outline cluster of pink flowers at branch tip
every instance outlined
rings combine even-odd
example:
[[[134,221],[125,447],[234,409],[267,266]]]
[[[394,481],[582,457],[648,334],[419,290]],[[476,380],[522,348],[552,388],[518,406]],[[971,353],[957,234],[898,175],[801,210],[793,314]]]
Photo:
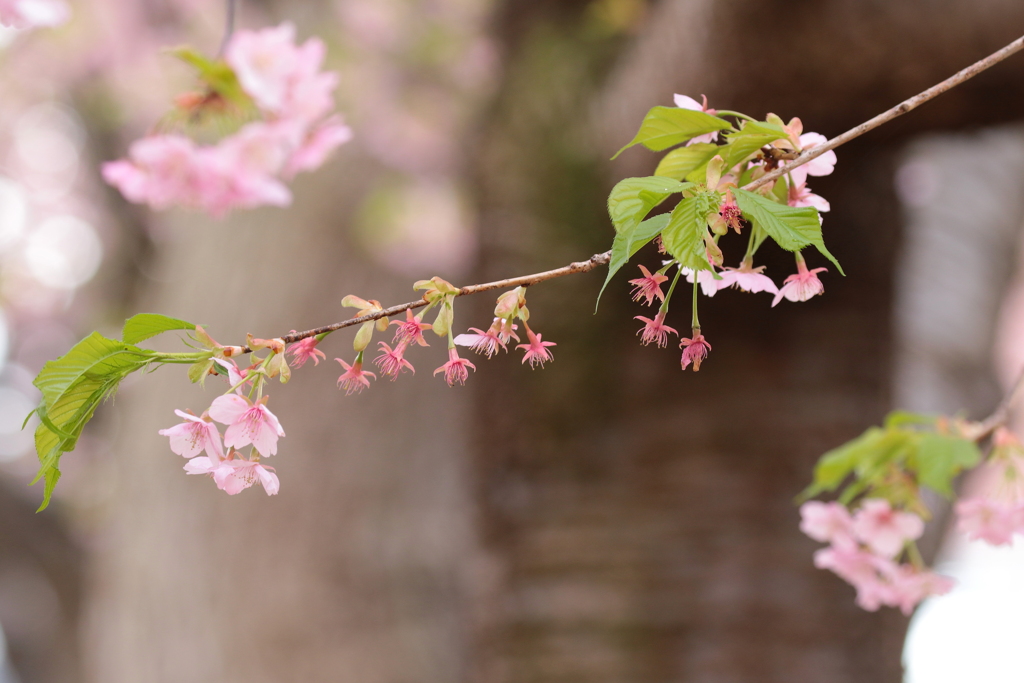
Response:
[[[104,163],[102,176],[131,202],[145,203],[158,210],[177,205],[196,208],[220,217],[234,208],[250,208],[263,205],[288,206],[293,196],[285,183],[300,172],[317,169],[336,147],[351,139],[351,131],[335,114],[332,94],[338,82],[337,73],[320,71],[325,54],[324,42],[314,37],[296,46],[294,26],[288,23],[257,31],[237,31],[226,47],[223,61],[207,63],[206,90],[178,97],[178,114],[193,122],[208,116],[227,117],[229,121],[251,121],[213,144],[201,144],[181,133],[154,134],[131,143],[127,159]]]
[[[49,27],[54,27],[64,23],[70,18],[70,7],[62,0],[0,0],[0,26],[18,29],[27,29]]]
[[[889,500],[875,498],[863,500],[859,508],[852,516],[845,506],[837,502],[810,501],[801,506],[801,530],[814,540],[829,543],[830,547],[816,551],[814,559],[817,568],[829,569],[852,585],[857,590],[857,605],[869,611],[875,611],[882,606],[898,607],[908,615],[920,601],[929,596],[945,594],[953,588],[953,581],[923,568],[913,543],[924,532],[924,521],[916,514],[891,508]],[[911,557],[911,562],[898,563],[906,548]]]
[[[979,494],[961,499],[956,506],[957,528],[973,540],[980,540],[995,546],[1012,544],[1014,534],[1024,534],[1024,448],[1017,436],[1005,428],[1000,426],[993,436],[993,446],[991,454],[976,476],[981,490]]]
[[[745,161],[731,169],[724,169],[724,160],[718,155],[709,162],[704,189],[721,193],[722,200],[716,213],[708,216],[708,225],[716,238],[706,240],[708,269],[698,271],[680,266],[676,277],[683,275],[688,283],[698,285],[705,296],[712,297],[722,289],[732,288],[751,293],[766,292],[773,294],[773,308],[783,299],[795,302],[804,301],[823,293],[824,287],[817,275],[827,268],[809,269],[800,252],[795,255],[797,272],[787,277],[780,289],[764,272],[764,266],[755,267],[752,262],[756,246],[751,235],[751,247],[738,267],[723,267],[723,255],[717,244],[717,238],[731,230],[741,234],[745,223],[732,193],[745,163],[755,179],[778,167],[780,159],[795,158],[799,153],[827,141],[825,137],[817,133],[804,133],[801,120],[795,117],[787,124],[770,113],[768,120],[781,126],[787,132],[787,138],[775,141],[752,161]],[[671,334],[679,336],[677,330],[664,324],[669,300],[675,286],[674,281],[667,296],[661,286],[670,279],[666,274],[677,262],[668,259],[655,274],[641,265],[641,277],[631,280],[634,300],[652,305],[657,299],[662,305],[655,317],[635,316],[645,324],[638,332],[643,343],[666,347]],[[815,159],[791,170],[786,181],[788,205],[795,207],[813,206],[822,213],[830,209],[827,201],[811,192],[806,183],[808,176],[824,176],[832,173],[837,159],[834,151],[828,151]],[[712,348],[701,332],[695,310],[691,337],[679,340],[683,352],[680,364],[684,370],[691,366],[696,372]],[[706,96],[701,103],[689,97],[677,94],[674,101],[677,107],[715,115],[717,111],[708,107]],[[686,144],[709,143],[717,139],[718,131],[691,138]]]
[[[357,357],[351,364],[340,358],[335,359],[344,370],[337,383],[347,394],[358,393],[370,386],[370,379],[376,380],[377,374],[364,369],[364,356],[375,331],[382,332],[392,325],[396,327],[391,343],[378,341],[378,354],[373,361],[382,377],[394,380],[407,370],[415,374],[415,368],[406,355],[412,346],[429,347],[423,332],[428,330],[448,340],[448,360],[433,372],[442,375],[449,386],[466,383],[470,370],[476,371],[476,366],[472,362],[459,356],[457,346],[464,346],[489,358],[500,350],[505,350],[512,339],[520,341],[515,320],[521,321],[526,329],[527,342],[516,347],[524,350],[523,362],[535,367],[553,359],[550,349],[556,343],[543,340],[541,334],[534,332],[527,323],[529,316],[523,286],[507,292],[498,298],[493,322],[487,330],[471,328],[469,333],[453,335],[454,301],[460,290],[439,277],[416,282],[413,288],[424,291],[423,297],[427,304],[417,315],[410,309],[405,310],[405,319],[390,321],[385,317],[363,322],[352,344]],[[358,316],[376,315],[384,310],[379,302],[349,295],[341,302],[345,306],[358,309]],[[425,315],[434,308],[438,311],[433,323],[424,322]],[[308,355],[310,346],[300,352]]]

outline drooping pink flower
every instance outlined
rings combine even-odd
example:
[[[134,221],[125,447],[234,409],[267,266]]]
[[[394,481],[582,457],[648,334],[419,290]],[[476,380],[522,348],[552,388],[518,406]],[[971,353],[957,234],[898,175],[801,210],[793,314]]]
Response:
[[[887,558],[895,557],[902,549],[905,543],[919,538],[924,530],[924,522],[918,515],[893,509],[888,500],[880,499],[866,499],[853,518],[853,531],[857,539],[864,543],[876,553]]]
[[[645,326],[636,334],[642,334],[641,342],[645,345],[654,342],[659,348],[663,348],[667,347],[669,333],[678,336],[678,332],[674,328],[664,325],[665,311],[659,311],[653,320],[642,316],[636,316],[634,318],[645,322]]]
[[[338,378],[338,384],[339,388],[344,389],[347,395],[354,393],[360,393],[364,388],[369,388],[370,384],[369,378],[376,379],[375,373],[362,370],[362,360],[358,360],[351,366],[341,359],[337,357],[335,360],[339,362],[346,371]]]
[[[957,529],[973,540],[979,539],[995,546],[1011,544],[1013,533],[1017,530],[1017,506],[1012,506],[991,498],[977,497],[960,500],[955,507],[958,521]]]
[[[729,198],[720,205],[719,210],[719,215],[728,227],[733,229],[738,235],[742,230],[742,212],[740,208],[731,197],[731,192]]]
[[[800,530],[812,539],[837,545],[848,546],[854,545],[852,519],[846,507],[838,502],[825,503],[818,501],[808,501],[800,507],[801,519]]]
[[[783,287],[779,289],[772,303],[772,307],[776,306],[783,298],[793,302],[806,301],[815,296],[823,293],[824,289],[823,285],[817,277],[817,273],[827,271],[826,267],[808,270],[803,259],[798,259],[798,273],[789,276],[785,279]]]
[[[892,561],[863,550],[856,546],[833,546],[815,552],[814,559],[815,566],[821,569],[829,569],[853,586],[857,592],[857,605],[868,611],[876,611],[883,605],[893,604],[895,596],[891,583],[885,578],[885,574],[894,574],[898,568]]]
[[[326,355],[320,350],[316,348],[319,341],[316,336],[312,336],[303,339],[293,344],[289,347],[288,352],[293,356],[293,367],[300,368],[309,360],[313,361],[314,365],[318,365],[320,359],[326,359]],[[290,332],[295,335],[295,329]]]
[[[17,29],[26,29],[57,26],[66,22],[70,16],[70,7],[61,0],[0,0],[0,25]]]
[[[218,372],[219,375],[224,376],[226,372],[228,384],[233,388],[236,393],[241,393],[252,386],[251,380],[246,379],[249,373],[249,368],[239,369],[236,363],[232,360],[214,358],[213,360],[223,372]]]
[[[180,135],[173,134],[151,136],[134,141],[129,148],[128,159],[105,163],[102,169],[104,179],[123,193],[132,202],[145,202],[157,209],[164,209],[176,204],[193,205],[202,165],[198,163],[196,146],[190,139]]]
[[[634,301],[639,301],[646,298],[646,304],[651,305],[655,297],[664,302],[664,294],[661,289],[661,283],[666,282],[669,278],[663,274],[657,273],[652,274],[645,266],[641,265],[639,267],[643,274],[641,278],[634,279],[628,282],[634,286],[632,297]]]
[[[389,377],[391,380],[395,380],[401,372],[407,369],[415,373],[415,370],[412,364],[404,358],[404,354],[407,348],[407,343],[398,343],[394,349],[384,342],[379,342],[381,354],[374,361],[384,377]]]
[[[516,348],[526,350],[522,361],[525,365],[528,361],[533,369],[539,364],[542,368],[544,363],[553,360],[553,356],[547,347],[558,345],[553,342],[543,341],[541,333],[535,333],[527,326],[526,330],[529,343],[517,345]]]
[[[431,329],[431,325],[427,323],[423,323],[421,318],[414,316],[411,310],[406,309],[406,321],[393,320],[390,324],[398,325],[392,343],[398,345],[404,344],[408,346],[413,343],[423,346],[430,346],[422,334],[426,330]]]
[[[258,480],[268,495],[276,495],[280,488],[279,480],[273,468],[263,465],[259,462],[240,458],[226,461],[212,472],[214,480],[220,488],[230,495],[235,495],[248,488]]]
[[[720,273],[721,279],[718,283],[719,290],[729,287],[735,287],[746,292],[756,293],[764,291],[774,294],[778,294],[778,288],[770,278],[763,274],[764,266],[754,268],[751,262],[744,260],[738,268],[726,268]]]
[[[286,435],[275,415],[266,406],[267,396],[254,404],[248,398],[234,394],[225,394],[214,400],[209,411],[213,419],[228,426],[224,436],[224,444],[229,447],[240,448],[251,443],[262,456],[271,456],[277,453],[277,439]]]
[[[298,66],[298,56],[295,44],[295,27],[289,21],[277,27],[269,27],[258,31],[242,30],[235,32],[225,50],[225,60],[235,73],[241,86],[253,99],[261,109],[277,113],[283,112],[293,76]]]
[[[715,115],[717,111],[707,106],[707,100],[706,96],[702,95],[702,104],[686,95],[674,94],[674,102],[676,107],[696,111],[702,111],[711,115]],[[686,146],[698,143],[708,143],[716,141],[718,136],[718,130],[710,133],[704,134],[693,138],[686,143]]]
[[[174,413],[186,421],[166,429],[159,430],[158,434],[170,437],[170,447],[173,452],[186,458],[193,458],[204,450],[210,455],[222,456],[223,452],[221,442],[221,436],[219,430],[206,413],[201,417],[175,409]]]
[[[692,362],[694,372],[699,371],[700,366],[712,348],[702,334],[696,333],[693,338],[685,338],[681,339],[680,347],[684,348],[681,359],[681,366],[684,371]]]
[[[449,361],[434,371],[434,376],[440,372],[444,372],[444,378],[450,387],[457,383],[464,385],[469,373],[467,369],[471,368],[475,371],[475,366],[469,361],[458,356],[457,349],[453,347],[448,350],[449,357]]]
[[[704,296],[713,297],[722,286],[723,280],[715,278],[715,272],[711,270],[703,269],[698,272],[696,277]],[[685,277],[688,283],[693,284],[694,280],[694,270],[688,267],[682,267],[681,271]]]
[[[788,205],[792,207],[814,207],[821,213],[830,211],[830,203],[822,197],[811,192],[805,183],[795,183],[788,188]]]
[[[506,319],[495,317],[490,327],[485,331],[475,328],[469,328],[474,334],[465,333],[458,335],[454,338],[454,344],[468,347],[474,352],[484,354],[489,358],[500,349],[507,351],[507,334],[503,340]],[[514,335],[515,325],[511,325],[510,334]]]

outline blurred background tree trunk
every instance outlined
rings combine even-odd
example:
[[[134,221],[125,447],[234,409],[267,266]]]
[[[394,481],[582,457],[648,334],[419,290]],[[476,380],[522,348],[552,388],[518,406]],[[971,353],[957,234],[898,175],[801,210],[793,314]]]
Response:
[[[824,229],[849,278],[828,272],[825,298],[770,310],[768,298],[723,292],[701,310],[705,333],[715,348],[700,374],[678,372],[678,351],[639,347],[624,273],[610,287],[596,317],[590,307],[604,273],[559,280],[528,293],[535,328],[557,344],[553,366],[527,373],[515,353],[480,364],[464,392],[430,379],[429,361],[396,385],[380,381],[358,398],[342,396],[324,373],[300,372],[285,389],[271,389],[271,406],[288,430],[286,453],[275,459],[283,492],[269,501],[257,490],[229,499],[207,482],[186,477],[155,431],[174,423],[173,408],[203,409],[212,397],[166,369],[123,391],[108,426],[116,438],[106,477],[112,492],[92,559],[84,652],[96,683],[316,681],[405,682],[567,682],[898,681],[904,619],[893,611],[868,615],[854,606],[852,589],[810,563],[815,544],[800,535],[793,497],[806,485],[815,457],[876,421],[890,406],[892,274],[900,221],[891,179],[896,150],[918,131],[996,123],[1018,115],[1024,100],[1019,59],[840,151],[837,173],[814,184],[833,204]],[[802,116],[806,129],[834,135],[1010,41],[1024,16],[1024,7],[1006,0],[965,4],[676,0],[519,1],[502,3],[492,24],[503,48],[500,82],[465,144],[480,224],[480,278],[502,277],[566,263],[606,249],[611,233],[603,206],[616,178],[652,173],[656,157],[634,149],[610,166],[606,161],[652,105],[670,103],[672,92],[708,96],[714,107]],[[339,319],[341,296],[349,292],[390,302],[408,300],[408,283],[367,263],[345,233],[377,170],[356,154],[347,154],[300,185],[296,212],[251,212],[222,223],[180,218],[181,237],[157,252],[157,279],[139,291],[137,307],[213,324],[221,342]],[[492,302],[460,302],[459,328],[488,322]],[[764,250],[769,273],[778,281],[793,268],[789,255]],[[677,302],[668,324],[687,330],[688,306]],[[325,343],[329,354],[349,357],[347,337]]]

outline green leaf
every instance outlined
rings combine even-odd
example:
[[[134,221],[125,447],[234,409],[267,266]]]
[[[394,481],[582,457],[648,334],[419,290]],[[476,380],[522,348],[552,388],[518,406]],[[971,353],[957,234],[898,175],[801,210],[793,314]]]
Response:
[[[885,419],[884,424],[885,428],[902,428],[910,426],[923,426],[932,427],[936,422],[936,416],[923,414],[900,410],[889,412]]]
[[[182,320],[165,316],[159,314],[143,313],[131,317],[125,322],[122,334],[122,341],[127,344],[136,344],[166,331],[181,330],[195,330],[196,325]]]
[[[168,50],[172,55],[194,68],[200,80],[229,101],[240,106],[252,105],[252,101],[242,88],[233,69],[223,60],[212,60],[187,45]]]
[[[658,177],[666,177],[681,181],[688,173],[705,164],[718,153],[719,146],[708,143],[698,143],[690,146],[677,148],[671,151],[661,160],[656,169],[654,175]]]
[[[762,229],[782,248],[789,251],[798,251],[808,246],[813,246],[836,266],[840,273],[845,275],[841,266],[824,245],[818,213],[813,207],[790,207],[777,203],[758,194],[736,188],[733,193],[744,216]]]
[[[617,152],[613,159],[627,149],[637,144],[641,144],[653,151],[660,151],[687,141],[696,136],[720,130],[733,128],[729,122],[701,111],[696,111],[672,107],[656,106],[650,110],[644,119],[638,132],[631,142]]]
[[[775,126],[761,122],[756,123],[747,122],[740,131],[726,135],[727,143],[717,148],[717,154],[721,156],[725,162],[724,168],[731,169],[742,162],[765,146],[777,140],[788,136],[780,129],[775,131]],[[685,178],[693,182],[703,182],[706,174],[707,161],[689,172]]]
[[[45,478],[44,497],[40,510],[47,506],[54,487],[60,476],[59,461],[63,453],[73,450],[84,426],[89,421],[102,400],[113,393],[122,379],[130,373],[151,363],[159,355],[94,333],[78,343],[63,357],[46,363],[33,383],[43,394],[42,403],[36,411],[41,421],[36,430],[35,441],[41,467],[36,479]]]
[[[814,471],[814,481],[799,497],[804,500],[815,496],[821,493],[834,490],[853,472],[864,456],[877,446],[884,432],[876,427],[872,427],[859,437],[825,453],[819,460]]]
[[[974,442],[966,439],[934,433],[921,434],[916,454],[907,464],[910,469],[916,470],[919,483],[928,487],[948,498],[952,497],[952,480],[962,470],[974,467],[980,460],[982,454]]]
[[[599,293],[595,307],[595,312],[603,293],[611,280],[618,270],[625,265],[633,255],[658,235],[669,222],[669,214],[661,214],[644,221],[634,228],[623,232],[617,233],[613,241],[611,257],[608,266],[608,273]]]
[[[708,261],[704,238],[708,233],[706,223],[706,215],[697,211],[700,201],[698,197],[683,198],[672,212],[668,223],[662,232],[662,241],[667,251],[681,264],[694,270],[712,270]]]
[[[650,211],[672,194],[680,192],[692,187],[692,183],[685,183],[662,177],[643,177],[639,178],[626,178],[615,185],[608,198],[608,211],[617,233],[632,229],[641,223]]]

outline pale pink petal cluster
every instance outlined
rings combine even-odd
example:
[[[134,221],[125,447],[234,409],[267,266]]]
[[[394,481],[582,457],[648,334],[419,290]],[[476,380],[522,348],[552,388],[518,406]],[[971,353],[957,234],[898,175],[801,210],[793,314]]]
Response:
[[[280,488],[279,480],[272,467],[264,466],[257,460],[249,460],[241,457],[237,451],[231,450],[227,458],[207,457],[194,458],[184,468],[187,474],[211,476],[219,489],[223,490],[229,495],[235,495],[259,481],[268,495],[276,495]]]
[[[696,274],[696,278],[704,295],[709,297],[713,297],[721,287],[722,279],[716,279],[714,271],[702,269]],[[695,275],[693,269],[686,267],[682,267],[681,271],[685,277],[688,283],[693,284]]]
[[[767,276],[763,274],[764,266],[754,268],[749,261],[744,261],[739,268],[725,268],[720,274],[721,280],[718,281],[718,289],[724,289],[730,287],[734,287],[746,292],[756,293],[761,292],[778,293],[778,289],[774,282]]]
[[[788,192],[788,205],[792,207],[814,207],[820,212],[826,212],[830,211],[830,204],[827,200],[820,196],[812,193],[805,183],[790,185]]]
[[[789,172],[796,186],[805,184],[808,175],[817,177],[829,175],[833,172],[837,161],[837,155],[832,149]],[[811,132],[799,135],[800,151],[805,151],[827,142],[827,138],[819,133]]]
[[[412,311],[407,309],[405,321],[393,321],[389,324],[398,325],[392,343],[397,345],[404,343],[407,345],[415,343],[421,346],[429,346],[423,335],[424,331],[429,329],[433,326],[422,322],[420,318],[413,315]]]
[[[0,0],[0,26],[18,29],[27,29],[58,26],[66,22],[70,16],[70,9],[67,3],[62,0]]]
[[[500,349],[507,351],[507,343],[510,338],[514,338],[519,341],[518,336],[514,334],[517,326],[510,323],[507,319],[495,317],[490,327],[485,331],[475,328],[469,328],[473,333],[464,333],[456,336],[453,342],[457,345],[469,347],[474,352],[485,355],[489,358],[495,354]]]
[[[209,411],[210,416],[218,422],[227,425],[224,437],[224,446],[240,448],[250,444],[263,456],[276,455],[278,438],[286,435],[277,418],[266,406],[266,397],[254,403],[247,398],[236,394],[225,394],[214,400]]]
[[[674,95],[674,104],[679,108],[697,111],[701,111],[714,116],[717,112],[715,109],[709,108],[706,96],[702,96],[703,103],[699,102],[688,96],[677,94]],[[718,130],[710,133],[704,134],[693,138],[686,143],[686,146],[698,143],[706,143],[715,142],[718,137]]]
[[[786,278],[782,287],[778,291],[772,303],[773,308],[784,298],[792,302],[799,302],[806,301],[815,296],[823,293],[824,289],[823,285],[817,277],[817,273],[827,271],[826,267],[808,270],[804,261],[801,258],[798,262],[798,272]]]
[[[404,356],[408,346],[408,342],[401,342],[397,344],[394,349],[384,342],[379,342],[380,353],[374,361],[383,376],[390,378],[392,381],[396,379],[400,373],[407,369],[415,373],[415,368]]]
[[[169,437],[171,451],[186,458],[193,458],[204,450],[211,456],[223,456],[220,433],[207,414],[201,417],[175,409],[176,414],[186,421],[169,428],[158,431],[158,434]]]
[[[303,339],[291,345],[288,349],[293,358],[293,367],[297,368],[301,368],[307,361],[312,360],[314,365],[318,365],[320,359],[326,359],[326,355],[320,350],[316,348],[319,340],[314,336]],[[291,334],[295,334],[294,329]]]
[[[1023,521],[1024,511],[1019,504],[1009,504],[989,497],[978,497],[960,500],[956,505],[957,529],[973,540],[982,540],[994,546],[1011,544],[1014,533],[1024,531]]]
[[[158,210],[178,206],[200,209],[218,217],[234,209],[290,205],[293,196],[285,183],[297,173],[318,168],[332,150],[350,139],[352,131],[336,116],[329,115],[333,107],[332,93],[337,84],[337,74],[320,71],[325,51],[322,41],[312,38],[300,46],[295,44],[294,26],[287,23],[271,29],[236,32],[227,47],[224,60],[233,69],[241,85],[260,111],[262,119],[245,125],[213,145],[201,145],[179,134],[154,135],[132,143],[127,158],[102,165],[105,181],[118,188],[129,202],[145,203]]]
[[[888,500],[867,498],[852,517],[845,506],[837,502],[825,503],[814,500],[801,505],[801,530],[814,540],[830,543],[830,547],[815,551],[814,562],[818,568],[829,569],[852,585],[857,590],[857,604],[865,610],[874,611],[883,606],[898,607],[908,615],[920,601],[929,596],[947,593],[953,586],[952,580],[908,564],[900,564],[893,559],[901,554],[906,543],[916,539],[923,533],[924,523],[918,515],[893,509]]]

